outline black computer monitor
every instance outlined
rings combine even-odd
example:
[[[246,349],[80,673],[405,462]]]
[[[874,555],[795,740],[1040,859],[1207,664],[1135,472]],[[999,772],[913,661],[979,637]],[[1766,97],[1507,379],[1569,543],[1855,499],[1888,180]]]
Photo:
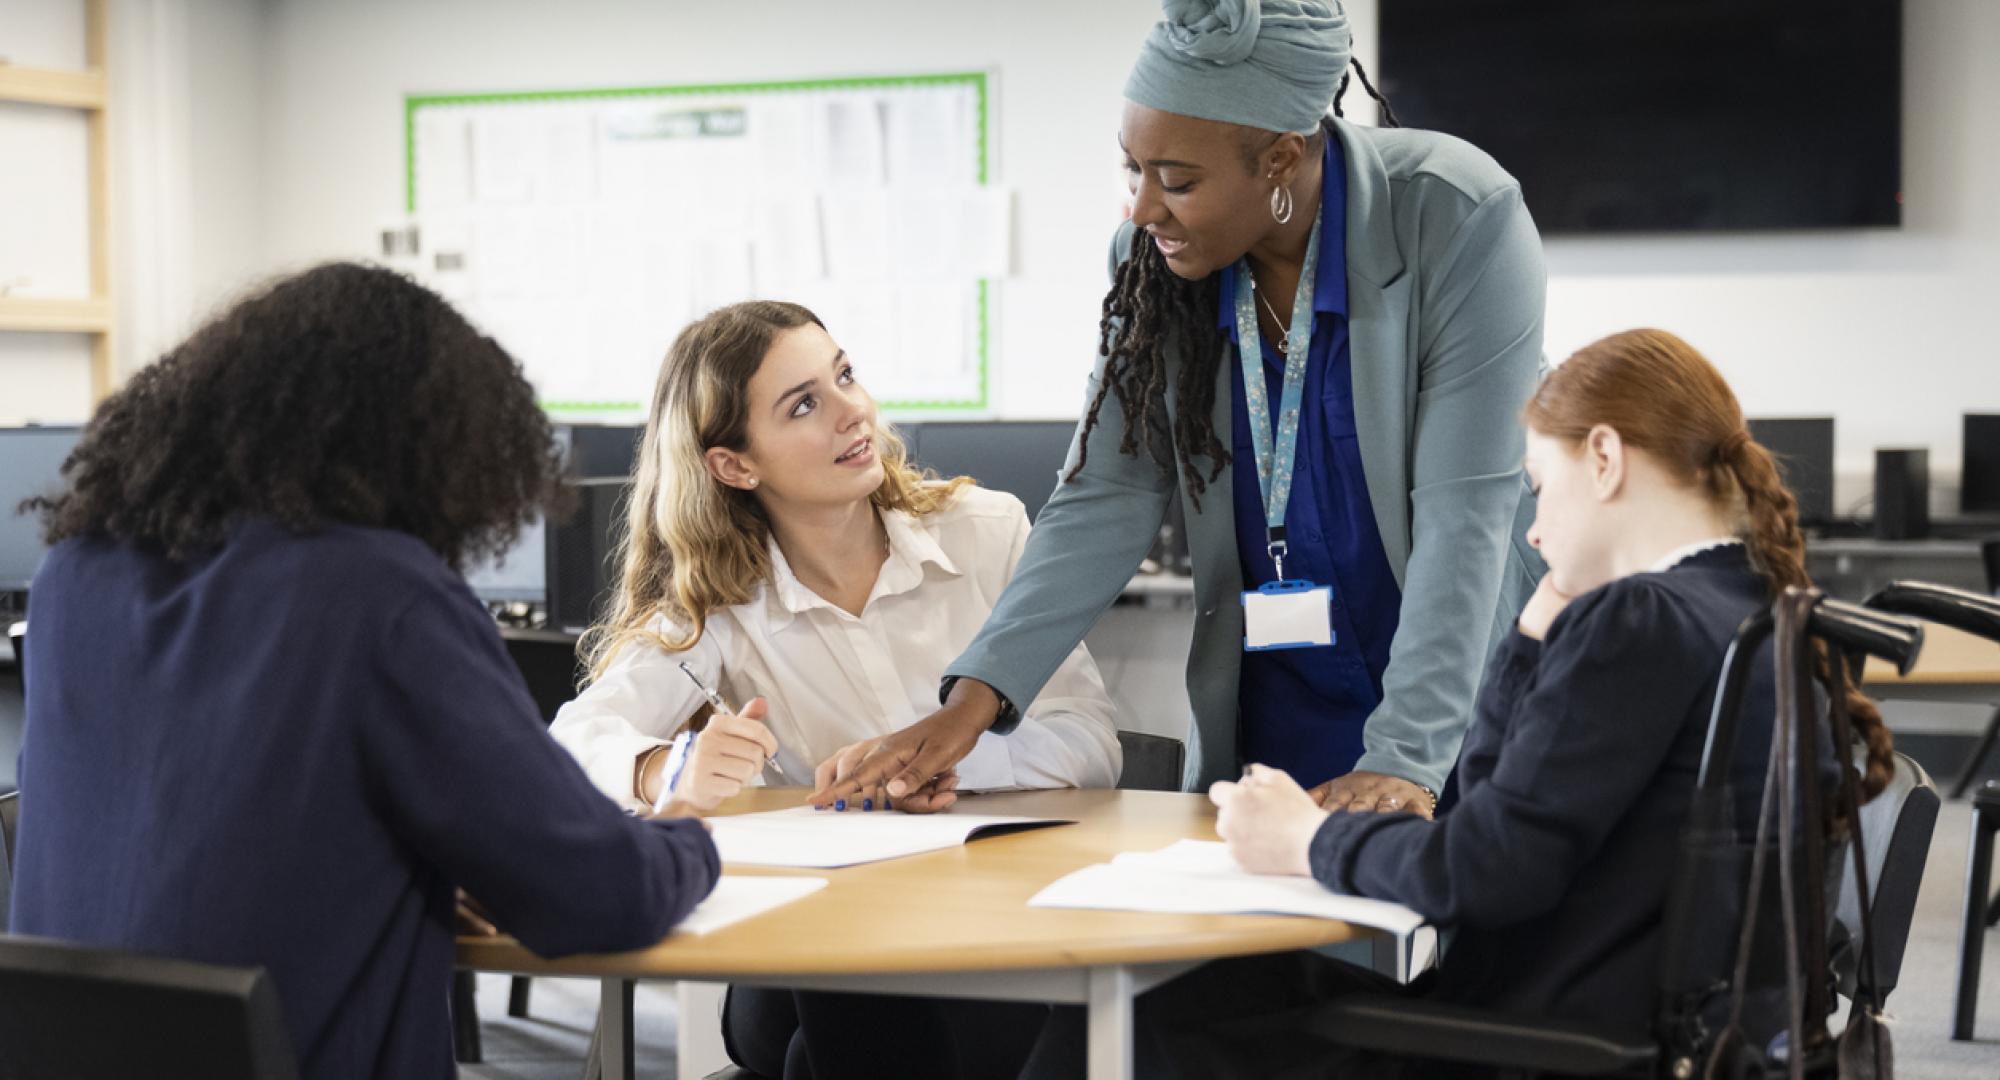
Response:
[[[632,475],[637,446],[644,433],[643,426],[582,424],[570,424],[558,431],[558,439],[564,443],[568,474],[579,480],[608,479],[623,479]]]
[[[1833,484],[1834,462],[1834,417],[1791,417],[1787,418],[1752,418],[1747,421],[1752,437],[1776,456],[1781,476],[1798,500],[1800,524],[1807,526],[1820,526],[1832,523],[1835,517]]]
[[[1978,414],[1968,413],[1964,415],[1961,481],[1961,511],[1968,514],[2000,514],[2000,414]]]
[[[897,426],[910,448],[911,460],[943,477],[968,475],[984,487],[1009,493],[1022,501],[1032,522],[1057,484],[1076,426],[1074,421],[946,421]]]
[[[61,486],[60,468],[82,435],[80,426],[52,427],[26,427],[0,428],[0,592],[26,590],[46,551],[41,539],[40,521],[34,516],[19,513],[19,505],[30,497],[54,493]]]

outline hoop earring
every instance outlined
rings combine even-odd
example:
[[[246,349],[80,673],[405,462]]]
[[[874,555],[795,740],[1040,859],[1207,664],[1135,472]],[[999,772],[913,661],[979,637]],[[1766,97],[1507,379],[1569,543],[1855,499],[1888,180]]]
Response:
[[[1270,201],[1270,211],[1277,224],[1286,224],[1291,220],[1294,209],[1294,199],[1288,188],[1281,185],[1274,186]]]

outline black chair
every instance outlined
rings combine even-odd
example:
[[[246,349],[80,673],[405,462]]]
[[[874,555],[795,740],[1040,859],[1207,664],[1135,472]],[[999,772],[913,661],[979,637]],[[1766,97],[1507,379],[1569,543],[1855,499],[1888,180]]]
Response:
[[[263,970],[215,966],[24,937],[0,937],[0,1042],[0,1074],[29,1077],[63,1077],[67,1080],[109,1080],[140,1076],[197,1076],[219,1080],[295,1080],[299,1073],[275,991]]]
[[[1985,932],[2000,923],[2000,892],[1989,897],[1995,836],[2000,830],[2000,782],[1988,781],[1974,796],[1971,847],[1964,890],[1959,968],[1954,995],[1953,1040],[1970,1041],[1973,1037]]]
[[[1895,775],[1886,789],[1861,809],[1872,902],[1872,921],[1876,936],[1873,976],[1867,985],[1879,1006],[1897,986],[1941,801],[1933,781],[1917,762],[1898,752]],[[1861,935],[1856,881],[1852,865],[1844,862],[1841,896],[1837,916],[1848,939],[1834,959],[1840,992],[1851,999],[1863,990],[1858,950],[1853,947]]]
[[[1996,707],[1966,764],[1952,783],[1949,796],[1954,799],[1962,797],[1979,773],[1996,743],[2000,741],[2000,707]],[[2000,599],[2000,536],[1982,541],[1981,546],[1988,592]],[[1990,628],[1977,628],[1952,622],[1944,617],[1935,620],[1999,642]],[[1884,594],[1909,587],[1911,583],[1897,582],[1885,588]],[[1967,598],[1978,599],[1975,595],[1957,590],[1946,590],[1962,601]]]
[[[1962,912],[1959,969],[1954,998],[1953,1039],[1970,1040],[1973,1032],[1984,932],[2000,920],[2000,898],[1988,898],[1993,837],[2000,824],[2000,784],[1988,783],[1973,798],[1974,818]],[[2000,596],[1987,596],[1923,583],[1894,582],[1868,601],[1870,606],[1922,617],[2000,644]],[[1952,797],[1960,796],[1978,772],[2000,731],[2000,708],[1996,710],[1975,753],[1953,785]],[[2000,554],[2000,540],[1988,540],[1984,546],[1990,575]]]
[[[1181,791],[1182,773],[1185,753],[1183,741],[1167,737],[1122,730],[1118,730],[1117,735],[1123,758],[1123,766],[1117,786],[1120,790]]]
[[[1527,1075],[1546,1073],[1585,1076],[1653,1076],[1661,1070],[1662,1043],[1577,1023],[1562,1022],[1390,995],[1356,995],[1331,1003],[1314,1018],[1314,1030],[1346,1045],[1400,1057],[1469,1064]],[[1774,624],[1770,612],[1760,612],[1745,622],[1728,649],[1711,718],[1708,748],[1686,837],[1718,827],[1710,815],[1728,804],[1728,761],[1735,744],[1736,716],[1753,662]],[[1921,626],[1837,601],[1820,599],[1807,629],[1842,653],[1882,656],[1907,672],[1922,644]],[[1668,898],[1665,926],[1700,927],[1707,933],[1726,932],[1732,949],[1737,926],[1715,926],[1715,913],[1700,908],[1713,893],[1680,886]],[[1703,867],[1689,858],[1695,846],[1684,838],[1677,886],[1698,876]],[[1670,963],[1662,977],[1662,993],[1692,972],[1674,972]],[[1672,1075],[1693,1074],[1694,1062],[1677,1061]],[[1759,911],[1775,906],[1768,894]],[[1812,932],[1801,922],[1800,933]]]
[[[0,796],[0,934],[4,934],[8,923],[11,900],[11,879],[14,862],[15,839],[19,810],[19,792],[9,792]]]

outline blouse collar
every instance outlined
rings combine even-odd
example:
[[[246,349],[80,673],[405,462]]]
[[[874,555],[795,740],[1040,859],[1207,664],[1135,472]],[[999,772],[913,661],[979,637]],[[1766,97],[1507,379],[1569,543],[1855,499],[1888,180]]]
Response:
[[[1732,545],[1740,546],[1743,542],[1739,537],[1718,537],[1699,541],[1685,545],[1670,552],[1650,567],[1647,572],[1663,572],[1671,569],[1683,562],[1702,553]]]
[[[890,548],[868,600],[912,591],[922,583],[926,564],[935,565],[946,574],[955,576],[961,573],[926,524],[903,510],[884,510],[880,512]],[[853,617],[817,594],[799,580],[773,537],[768,548],[773,573],[766,607],[773,631],[783,627],[796,615],[821,607],[845,617]]]

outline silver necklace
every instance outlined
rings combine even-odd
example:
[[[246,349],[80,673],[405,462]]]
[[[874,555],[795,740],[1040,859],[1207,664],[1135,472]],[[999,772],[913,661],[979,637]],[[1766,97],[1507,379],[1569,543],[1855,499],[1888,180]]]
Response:
[[[1257,288],[1253,276],[1252,281],[1252,290],[1258,297],[1274,320],[1274,324],[1281,332],[1274,343],[1274,347],[1281,355],[1288,355],[1290,344],[1288,323],[1280,315],[1261,290]]]

